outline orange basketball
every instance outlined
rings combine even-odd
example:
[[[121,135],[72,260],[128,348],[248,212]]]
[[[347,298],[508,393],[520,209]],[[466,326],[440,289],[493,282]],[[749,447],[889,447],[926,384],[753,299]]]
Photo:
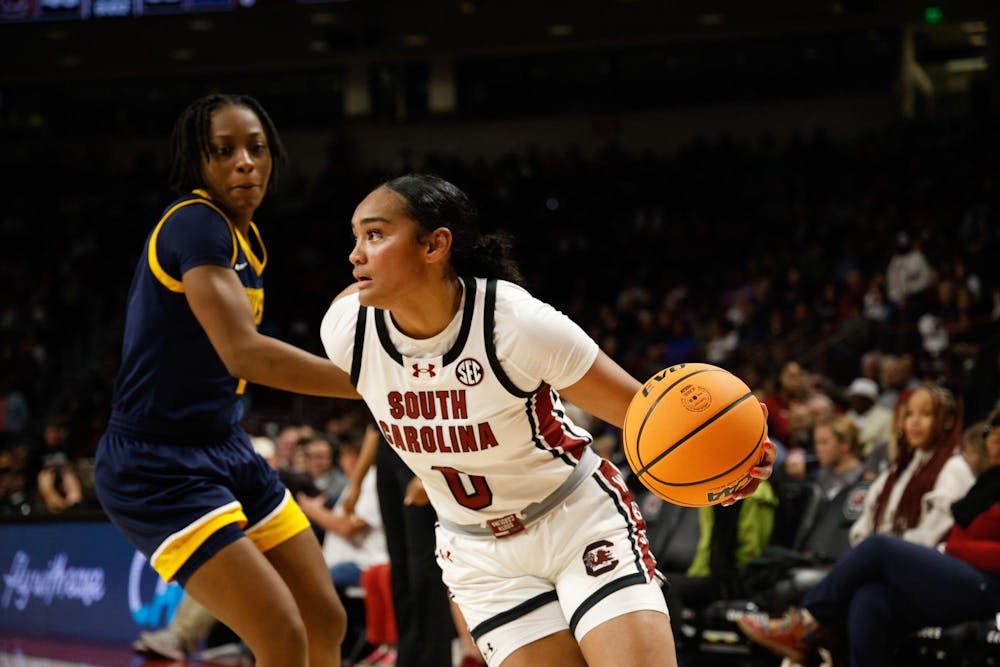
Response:
[[[649,379],[631,401],[623,428],[623,440],[627,461],[642,483],[660,498],[677,505],[701,507],[720,503],[751,481],[750,470],[761,461],[766,430],[765,420],[760,403],[744,382],[724,369],[703,363],[673,365]]]

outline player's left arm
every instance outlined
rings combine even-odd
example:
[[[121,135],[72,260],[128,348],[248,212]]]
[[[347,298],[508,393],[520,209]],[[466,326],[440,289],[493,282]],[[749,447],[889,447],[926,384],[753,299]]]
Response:
[[[602,351],[598,351],[597,357],[586,373],[575,383],[559,390],[559,394],[575,405],[608,423],[619,428],[623,425],[628,407],[633,397],[640,388],[640,383]]]

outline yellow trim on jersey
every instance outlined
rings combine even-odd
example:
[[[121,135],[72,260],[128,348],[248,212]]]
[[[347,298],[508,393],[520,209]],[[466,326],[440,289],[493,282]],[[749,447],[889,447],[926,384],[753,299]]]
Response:
[[[261,249],[263,259],[258,259],[252,250],[249,240],[237,228],[233,227],[236,233],[236,236],[250,264],[254,269],[259,277],[262,273],[267,261],[267,252],[262,240],[259,230],[253,221],[249,222],[249,231],[253,232]]]
[[[193,204],[202,204],[208,206],[217,212],[226,222],[233,237],[233,252],[230,264],[235,264],[237,253],[236,241],[237,237],[235,228],[220,208],[207,199],[193,199],[176,204],[167,211],[157,224],[150,238],[147,254],[147,261],[150,269],[159,282],[172,292],[184,293],[183,283],[178,279],[171,276],[164,270],[159,262],[156,248],[158,236],[163,225],[171,215],[181,208]],[[194,194],[207,197],[207,193],[195,189]]]
[[[151,566],[166,582],[170,582],[176,573],[193,554],[210,536],[226,525],[236,522],[241,528],[247,524],[247,518],[238,502],[232,502],[214,511],[177,533],[167,538],[156,550],[150,560]]]
[[[264,302],[264,289],[259,287],[258,288],[250,287],[244,287],[253,312],[253,317],[255,324],[259,326],[262,321]]]
[[[191,192],[201,199],[193,199],[178,203],[169,209],[156,225],[150,239],[147,257],[149,268],[159,282],[172,292],[184,293],[183,283],[166,272],[159,263],[156,248],[158,235],[163,225],[172,214],[183,207],[192,204],[203,204],[211,208],[219,214],[228,226],[232,239],[232,254],[230,260],[231,267],[235,268],[238,256],[238,249],[242,248],[247,260],[258,276],[261,276],[267,261],[267,252],[260,233],[254,222],[250,221],[249,228],[256,237],[262,253],[260,260],[253,251],[249,241],[228,217],[212,200],[208,191],[198,188]],[[262,322],[264,299],[264,288],[244,287],[252,309],[255,325],[259,326]],[[238,382],[235,394],[240,395],[244,393],[247,382],[241,378]]]
[[[230,260],[230,265],[235,265],[238,256],[237,245],[237,238],[235,226],[229,219],[225,213],[212,202],[211,196],[208,191],[200,188],[196,188],[192,192],[207,201],[205,203],[218,212],[229,227],[233,243],[233,248]]]
[[[311,526],[309,521],[292,497],[290,492],[286,490],[285,497],[278,507],[262,520],[246,531],[247,536],[255,543],[261,552],[266,552],[278,546]]]

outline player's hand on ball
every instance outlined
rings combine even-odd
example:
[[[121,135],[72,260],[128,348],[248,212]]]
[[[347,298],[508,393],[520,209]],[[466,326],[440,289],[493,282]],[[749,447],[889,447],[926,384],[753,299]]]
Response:
[[[759,486],[761,481],[770,478],[773,472],[773,465],[777,456],[776,446],[767,438],[766,431],[763,445],[764,454],[759,464],[751,470],[751,475],[755,478],[721,504],[725,506],[729,506],[740,500],[752,496]],[[760,404],[765,418],[765,430],[767,422],[768,409],[762,401]]]

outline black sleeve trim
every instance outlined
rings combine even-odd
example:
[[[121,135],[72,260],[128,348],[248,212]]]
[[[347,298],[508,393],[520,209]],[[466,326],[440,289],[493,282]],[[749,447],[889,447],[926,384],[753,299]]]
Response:
[[[463,313],[463,319],[458,337],[455,343],[442,359],[442,364],[446,366],[456,360],[465,347],[471,327],[473,318],[475,304],[476,290],[477,290],[475,277],[464,278],[465,289]]]
[[[358,384],[362,360],[367,316],[367,308],[364,306],[359,306],[356,328],[352,361],[350,379],[351,384],[356,388]]]
[[[516,386],[506,374],[497,358],[494,337],[494,329],[497,283],[497,279],[489,279],[487,283],[484,310],[484,341],[489,363],[494,373],[506,390],[515,396],[526,398],[535,394],[542,385],[531,391],[525,391]]]

